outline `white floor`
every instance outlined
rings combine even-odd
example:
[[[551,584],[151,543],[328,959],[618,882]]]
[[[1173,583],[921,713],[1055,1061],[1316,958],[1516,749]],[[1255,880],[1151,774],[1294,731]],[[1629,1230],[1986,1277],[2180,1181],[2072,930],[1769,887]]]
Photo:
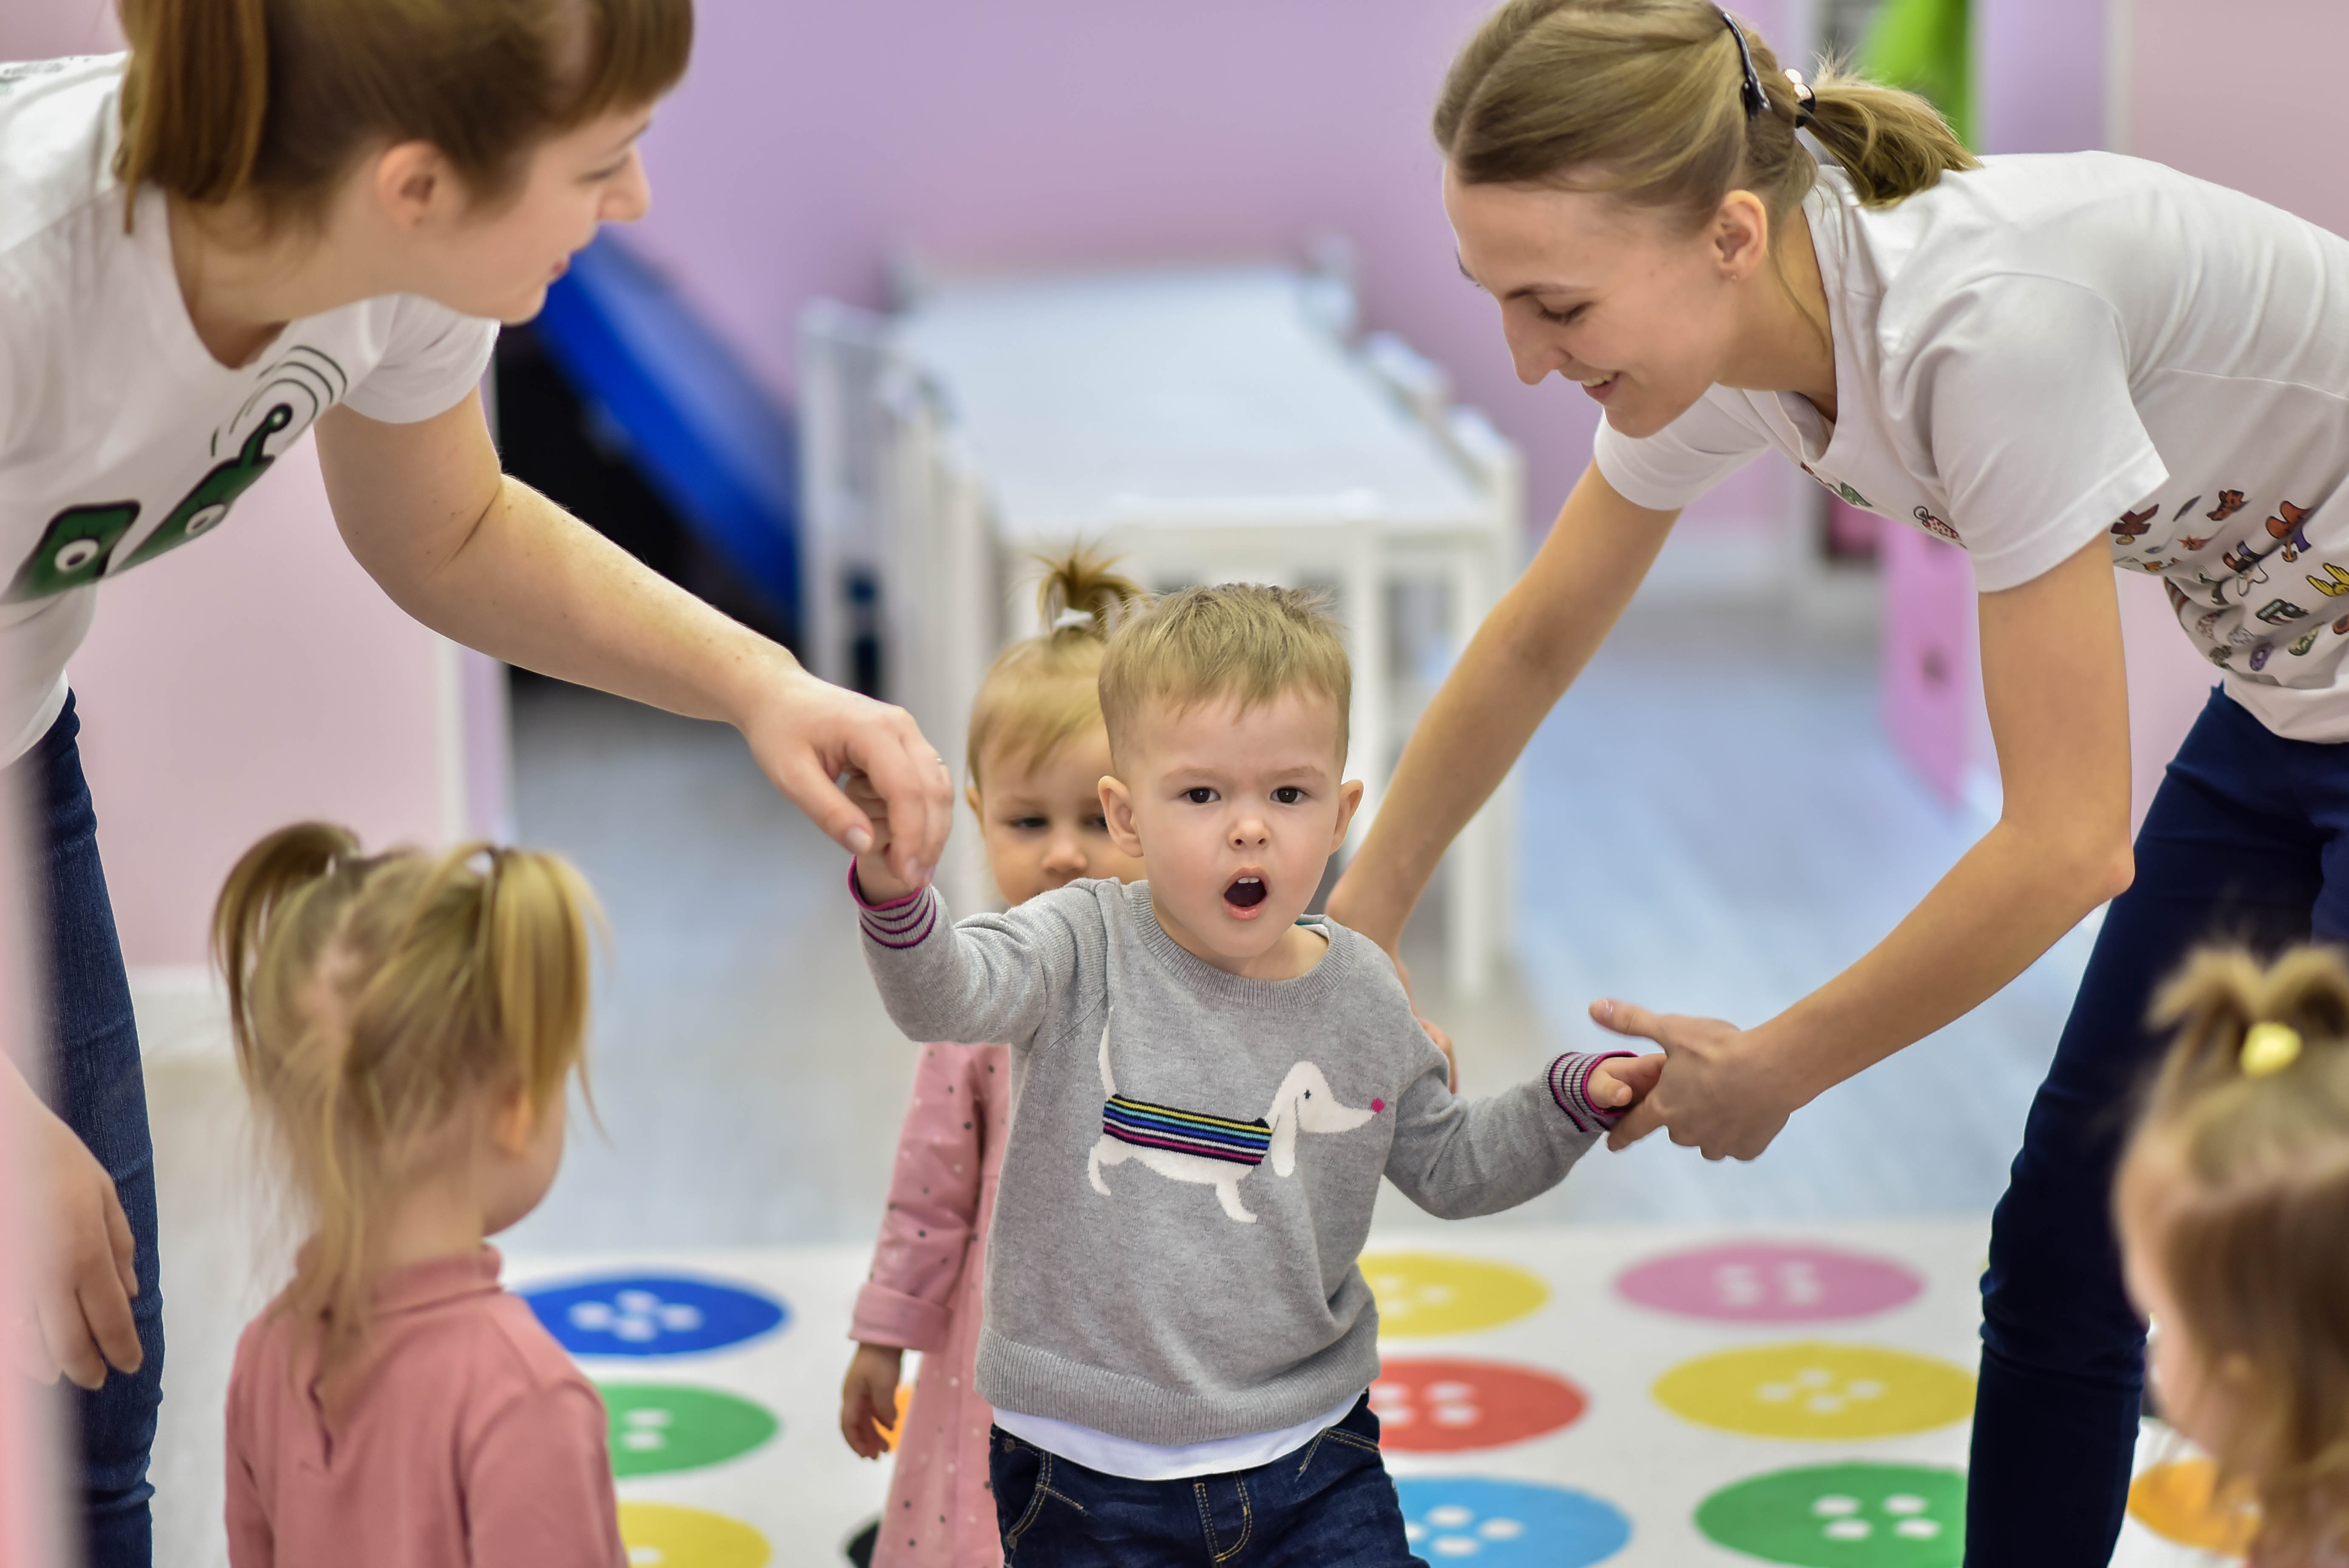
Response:
[[[523,838],[574,855],[608,906],[616,957],[600,999],[592,1068],[604,1134],[583,1128],[551,1200],[502,1243],[529,1259],[707,1253],[854,1260],[874,1233],[913,1058],[871,995],[843,902],[839,855],[769,789],[732,732],[543,685],[518,694],[518,817]],[[1785,624],[1718,619],[1629,624],[1541,731],[1525,763],[1519,954],[1492,996],[1460,1005],[1430,981],[1423,1003],[1453,1028],[1472,1093],[1533,1073],[1550,1051],[1594,1037],[1582,1007],[1599,994],[1753,1022],[1769,1015],[1866,949],[1964,849],[1983,824],[1933,799],[1887,750],[1875,718],[1873,637],[1810,635]],[[1633,1247],[1657,1225],[1780,1229],[1938,1216],[1979,1229],[1994,1200],[2085,952],[2076,933],[1997,1000],[1801,1113],[1761,1161],[1716,1167],[1656,1139],[1621,1156],[1593,1158],[1559,1191],[1508,1217],[1445,1234],[1464,1246],[1510,1248],[1511,1228],[1623,1225]],[[157,1470],[162,1563],[218,1563],[218,1401],[236,1327],[278,1280],[284,1238],[265,1225],[235,1080],[198,997],[142,987],[162,1189],[171,1371]],[[1381,1205],[1381,1233],[1416,1243],[1442,1226],[1398,1201]],[[1964,1281],[1943,1278],[1950,1358],[1965,1362]],[[838,1332],[804,1319],[792,1337],[806,1346]]]

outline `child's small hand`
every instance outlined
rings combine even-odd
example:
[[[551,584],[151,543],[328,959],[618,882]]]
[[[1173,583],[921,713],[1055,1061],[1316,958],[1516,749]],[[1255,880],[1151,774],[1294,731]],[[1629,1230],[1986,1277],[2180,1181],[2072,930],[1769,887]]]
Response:
[[[850,773],[842,786],[849,799],[865,812],[873,842],[869,848],[857,855],[855,864],[858,887],[868,903],[887,903],[915,890],[912,886],[897,879],[885,861],[891,841],[886,804],[864,773]]]
[[[848,1446],[863,1459],[875,1460],[889,1449],[883,1431],[894,1431],[899,1418],[896,1398],[903,1353],[898,1347],[860,1343],[843,1380],[841,1429]]]
[[[1667,1058],[1662,1052],[1644,1056],[1610,1057],[1595,1064],[1588,1081],[1588,1099],[1594,1106],[1614,1112],[1626,1111],[1652,1091],[1661,1077]]]

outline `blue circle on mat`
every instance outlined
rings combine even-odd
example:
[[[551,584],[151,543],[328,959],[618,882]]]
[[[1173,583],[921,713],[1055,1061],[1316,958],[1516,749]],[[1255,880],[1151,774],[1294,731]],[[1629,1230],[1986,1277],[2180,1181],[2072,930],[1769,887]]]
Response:
[[[1474,1563],[1486,1568],[1586,1568],[1615,1555],[1629,1542],[1632,1529],[1626,1516],[1609,1503],[1583,1492],[1541,1484],[1474,1477],[1399,1477],[1395,1481],[1413,1552],[1429,1563]]]
[[[788,1308],[773,1296],[742,1285],[666,1274],[614,1274],[567,1284],[533,1287],[521,1292],[544,1326],[569,1352],[583,1356],[654,1357],[705,1352],[729,1346],[778,1329],[789,1321]]]

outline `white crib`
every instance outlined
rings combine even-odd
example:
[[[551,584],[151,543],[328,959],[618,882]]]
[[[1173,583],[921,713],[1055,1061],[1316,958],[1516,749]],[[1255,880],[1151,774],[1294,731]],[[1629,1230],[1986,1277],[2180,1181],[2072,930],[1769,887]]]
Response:
[[[819,671],[838,679],[848,670],[859,610],[842,584],[877,578],[887,695],[907,707],[947,758],[960,763],[970,701],[995,651],[1034,630],[1034,557],[1097,542],[1152,588],[1238,579],[1330,587],[1348,633],[1355,676],[1349,772],[1366,780],[1366,828],[1433,676],[1474,630],[1514,573],[1523,490],[1520,458],[1475,410],[1451,404],[1442,372],[1390,336],[1350,347],[1350,297],[1334,279],[1268,267],[964,281],[931,286],[889,318],[819,304],[802,319],[801,386],[811,645]],[[1505,787],[1454,846],[1444,869],[1446,966],[1455,995],[1475,995],[1509,937],[1510,790]],[[993,903],[974,833],[964,831],[940,873],[945,892],[964,911]],[[1439,613],[1403,615],[1440,639],[1399,635],[1396,605],[1426,610],[1432,593]]]

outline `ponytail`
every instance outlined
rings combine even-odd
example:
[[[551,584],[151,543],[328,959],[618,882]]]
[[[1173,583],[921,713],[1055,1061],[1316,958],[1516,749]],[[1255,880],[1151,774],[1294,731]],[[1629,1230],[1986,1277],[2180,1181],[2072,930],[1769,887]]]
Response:
[[[119,0],[130,52],[122,87],[122,134],[113,170],[124,187],[127,225],[140,189],[150,184],[201,207],[245,200],[264,229],[289,218],[318,222],[339,181],[370,149],[414,139],[429,143],[445,158],[472,201],[494,202],[515,190],[536,143],[608,112],[650,105],[682,76],[691,46],[691,0]]]
[[[1732,189],[1752,189],[1776,217],[1793,210],[1814,187],[1817,164],[1796,133],[1806,127],[1847,171],[1861,202],[1887,206],[1931,186],[1944,171],[1979,167],[1940,115],[1924,98],[1830,69],[1822,72],[1807,104],[1760,36],[1740,26],[1737,35],[1709,0],[1509,0],[1482,25],[1448,71],[1433,119],[1433,137],[1457,178],[1465,183],[1547,185],[1613,194],[1633,206],[1677,211],[1701,222]],[[1750,53],[1762,100],[1753,114],[1744,61]]]
[[[231,872],[213,913],[213,954],[226,979],[240,1073],[285,1160],[312,1230],[286,1297],[289,1310],[324,1334],[324,1359],[336,1362],[365,1338],[376,1232],[408,1183],[467,1136],[484,1097],[521,1093],[543,1115],[574,1069],[584,1081],[594,896],[577,872],[555,856],[471,843],[431,858],[411,850],[363,858],[349,830],[310,821],[276,831],[252,847]]]
[[[1138,583],[1114,570],[1115,561],[1079,543],[1062,556],[1036,558],[1045,570],[1038,588],[1037,604],[1043,633],[1007,648],[991,665],[975,699],[968,735],[967,769],[971,786],[979,787],[982,759],[989,756],[1032,764],[1046,760],[1072,738],[1102,723],[1096,680],[1108,637],[1129,614],[1148,603],[1150,596]]]
[[[269,56],[264,0],[120,0],[120,23],[132,48],[122,85],[122,137],[118,170],[129,194],[149,181],[202,205],[227,201],[246,188],[260,148],[267,108]]]
[[[1884,86],[1828,66],[1813,85],[1808,128],[1814,139],[1844,169],[1860,202],[1870,207],[1890,206],[1936,183],[1941,172],[1979,168],[1947,120],[1930,101],[1918,94]]]

